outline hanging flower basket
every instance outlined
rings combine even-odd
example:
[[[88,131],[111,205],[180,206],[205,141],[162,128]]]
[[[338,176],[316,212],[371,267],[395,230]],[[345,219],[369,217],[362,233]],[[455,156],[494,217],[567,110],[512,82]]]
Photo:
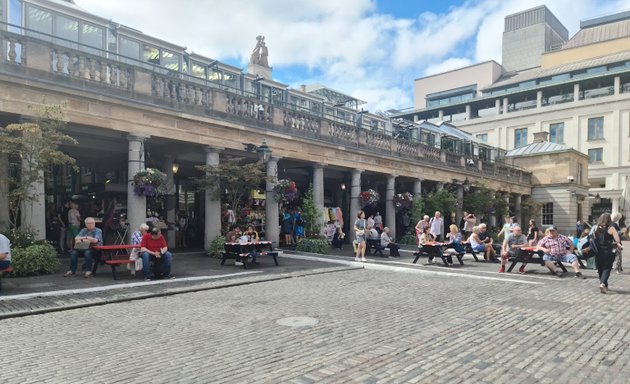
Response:
[[[359,196],[360,203],[362,208],[371,207],[377,206],[376,205],[380,199],[380,194],[376,191],[372,189],[368,189],[368,190],[362,192]]]
[[[133,177],[134,194],[138,196],[151,197],[156,197],[165,194],[166,175],[162,172],[154,168],[149,168],[140,171]]]
[[[288,179],[280,179],[277,183],[273,188],[274,196],[274,200],[277,202],[290,203],[296,200],[298,195],[298,190],[295,182]]]
[[[396,209],[400,211],[406,211],[410,209],[411,209],[413,202],[413,195],[408,192],[404,192],[406,193],[398,194],[394,195],[393,200]]]

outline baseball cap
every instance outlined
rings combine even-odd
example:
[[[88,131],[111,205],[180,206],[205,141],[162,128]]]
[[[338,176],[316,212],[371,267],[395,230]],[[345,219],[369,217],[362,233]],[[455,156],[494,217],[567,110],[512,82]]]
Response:
[[[552,225],[547,228],[547,229],[551,231],[557,231],[557,227],[554,225]]]

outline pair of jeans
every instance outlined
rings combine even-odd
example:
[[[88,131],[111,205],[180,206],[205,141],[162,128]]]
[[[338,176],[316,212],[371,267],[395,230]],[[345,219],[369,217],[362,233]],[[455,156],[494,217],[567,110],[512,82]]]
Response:
[[[608,287],[608,281],[615,259],[615,254],[610,250],[606,250],[602,249],[596,254],[595,259],[599,277],[601,283]]]
[[[172,254],[168,251],[161,256],[162,262],[161,264],[162,274],[166,277],[170,276],[171,272],[172,258]],[[143,265],[143,274],[144,278],[148,278],[150,275],[150,262],[152,255],[147,252],[143,252],[139,255],[142,259]]]
[[[77,268],[78,264],[78,257],[82,255],[84,258],[84,266],[83,270],[92,272],[92,261],[95,251],[91,249],[83,250],[79,250],[73,249],[70,254],[70,269],[72,273],[76,273]]]
[[[3,270],[9,267],[11,263],[11,261],[7,260],[0,260],[0,270]]]

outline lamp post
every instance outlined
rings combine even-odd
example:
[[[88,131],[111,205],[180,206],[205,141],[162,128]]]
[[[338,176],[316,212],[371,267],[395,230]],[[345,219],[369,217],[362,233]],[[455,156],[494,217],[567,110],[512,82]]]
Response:
[[[268,163],[271,158],[272,154],[272,150],[271,149],[267,144],[265,139],[264,138],[260,146],[258,147],[256,151],[259,159],[262,163]]]
[[[462,185],[465,192],[469,192],[471,187],[471,184],[468,178],[466,176],[466,178]]]

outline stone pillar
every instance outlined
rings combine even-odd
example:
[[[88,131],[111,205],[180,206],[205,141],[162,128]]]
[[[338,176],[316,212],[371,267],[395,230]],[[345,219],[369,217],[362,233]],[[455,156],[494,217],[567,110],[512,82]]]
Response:
[[[438,113],[438,118],[439,120],[443,120],[444,114],[443,110],[439,110]]]
[[[421,196],[422,188],[422,179],[418,179],[414,180],[413,190],[414,198],[419,197]]]
[[[619,96],[621,88],[620,76],[615,76],[614,79],[614,94]]]
[[[8,170],[9,166],[8,159],[6,155],[0,155],[0,230],[4,230],[4,229],[9,227],[10,220],[9,211],[9,202],[8,195],[9,191],[8,174]]]
[[[353,229],[355,220],[357,219],[357,214],[361,208],[359,198],[361,191],[361,178],[362,170],[354,169],[352,171],[352,175],[350,193],[350,217],[347,219],[349,223],[350,239],[353,240],[355,239],[355,234]]]
[[[400,238],[396,232],[396,213],[393,201],[395,193],[395,184],[396,176],[390,175],[387,179],[386,191],[385,208],[385,226],[389,227],[391,233],[391,237],[396,238]]]
[[[574,102],[578,102],[580,99],[580,87],[579,83],[575,83],[577,84],[574,84]]]
[[[495,113],[497,116],[501,114],[501,101],[500,99],[496,99],[495,102]]]
[[[537,91],[537,108],[541,108],[542,107],[542,103],[543,93],[542,91]]]
[[[325,223],[321,222],[322,220],[324,209],[324,169],[322,164],[315,164],[313,167],[313,191],[314,201],[317,208],[320,213],[319,217],[316,218],[320,225],[320,234],[323,234],[324,225]]]
[[[523,222],[521,204],[522,206],[522,194],[515,194],[515,216],[517,221],[522,228],[526,228],[527,227],[526,223]]]
[[[279,158],[276,157],[272,157],[267,164],[267,175],[268,179],[266,183],[266,198],[265,209],[266,213],[265,222],[265,239],[272,242],[275,246],[279,246],[279,208],[278,204],[274,199],[273,188],[277,180],[277,169]]]
[[[127,198],[127,217],[129,228],[129,234],[138,229],[140,225],[146,222],[146,198],[143,196],[138,196],[134,194],[133,178],[138,171],[145,169],[144,143],[148,136],[128,135],[128,175]]]
[[[464,189],[462,184],[458,184],[457,187],[457,197],[456,214],[456,218],[455,223],[457,226],[460,220],[463,216],[463,207]]]
[[[465,118],[466,120],[470,120],[471,118],[471,105],[469,104],[465,106]]]
[[[419,120],[419,119],[418,115],[414,115],[413,119],[416,124]]]
[[[206,189],[204,199],[205,208],[204,247],[207,251],[208,250],[212,241],[216,238],[221,235],[221,200],[215,196],[211,191],[207,190]],[[205,164],[208,166],[217,166],[220,162],[220,150],[212,147],[205,147],[206,157]]]
[[[40,171],[39,174],[39,180],[30,185],[26,190],[30,199],[23,201],[21,207],[21,229],[32,232],[35,240],[44,240],[46,236],[45,199],[44,173]],[[24,160],[22,162],[22,172],[29,172],[30,167],[37,167],[37,163],[31,164]]]
[[[504,100],[502,101],[503,105],[503,114],[507,114],[508,112],[508,99],[507,97],[502,99]]]
[[[169,227],[166,237],[168,248],[172,249],[176,248],[175,233],[173,226],[176,220],[175,207],[175,188],[173,168],[174,159],[172,154],[166,154],[165,157],[162,170],[166,176],[166,183],[167,187],[166,194],[167,194],[166,211],[165,219]]]

